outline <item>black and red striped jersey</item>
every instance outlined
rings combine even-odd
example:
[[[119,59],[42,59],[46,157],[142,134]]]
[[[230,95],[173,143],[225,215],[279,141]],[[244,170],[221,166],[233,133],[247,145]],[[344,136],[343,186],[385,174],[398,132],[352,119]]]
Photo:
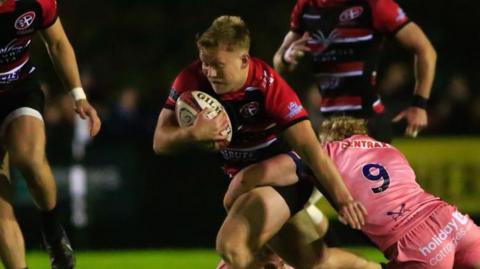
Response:
[[[204,91],[218,99],[225,107],[231,120],[233,129],[233,137],[228,147],[220,151],[225,164],[224,168],[228,174],[232,175],[245,166],[254,163],[281,153],[289,151],[288,147],[282,142],[279,133],[288,127],[300,121],[307,119],[308,115],[295,92],[276,71],[261,60],[256,58],[250,58],[248,78],[242,88],[226,94],[218,95],[214,92],[208,80],[202,72],[202,65],[200,61],[196,61],[183,70],[176,78],[173,84],[168,99],[163,107],[174,110],[177,98],[182,92],[197,90]]]
[[[383,41],[386,36],[393,35],[410,21],[400,7],[392,0],[298,0],[291,14],[290,29],[299,34],[307,32],[313,37],[307,44],[311,49],[313,75],[322,96],[321,107],[321,113],[327,116],[339,112],[364,117],[371,116],[374,112],[381,113],[384,109],[376,87],[376,70]]]
[[[29,51],[31,40],[37,30],[45,29],[52,25],[57,19],[57,9],[55,0],[6,0],[4,4],[0,6],[0,90],[13,83],[22,79],[32,73],[35,69],[30,59]]]

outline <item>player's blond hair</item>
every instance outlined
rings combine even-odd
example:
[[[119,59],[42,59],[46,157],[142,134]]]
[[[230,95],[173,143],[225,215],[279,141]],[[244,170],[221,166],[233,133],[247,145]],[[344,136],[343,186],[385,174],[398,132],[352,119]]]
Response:
[[[345,116],[337,116],[324,120],[322,123],[319,132],[319,137],[322,143],[325,143],[333,141],[342,140],[356,134],[366,134],[368,133],[366,124],[366,120],[362,119]]]
[[[204,32],[198,35],[196,43],[199,49],[215,49],[222,45],[226,45],[227,50],[231,51],[237,49],[244,49],[249,50],[250,46],[250,32],[245,23],[239,16],[220,16],[214,20],[208,29]]]

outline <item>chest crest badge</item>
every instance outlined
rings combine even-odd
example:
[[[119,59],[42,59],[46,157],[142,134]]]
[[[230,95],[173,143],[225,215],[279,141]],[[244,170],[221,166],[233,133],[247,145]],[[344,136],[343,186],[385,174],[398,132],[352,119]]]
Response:
[[[29,11],[19,16],[15,21],[14,25],[15,29],[16,29],[21,31],[26,29],[32,25],[34,21],[36,16],[35,12],[31,11]]]

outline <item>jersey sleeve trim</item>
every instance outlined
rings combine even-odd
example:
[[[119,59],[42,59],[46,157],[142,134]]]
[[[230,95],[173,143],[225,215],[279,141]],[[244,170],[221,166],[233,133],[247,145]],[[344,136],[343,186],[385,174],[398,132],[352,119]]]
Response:
[[[58,16],[54,16],[56,17],[50,22],[42,26],[42,29],[46,29],[53,25],[58,19]]]
[[[279,131],[283,131],[292,126],[296,124],[305,120],[307,120],[309,119],[308,116],[305,116],[298,118],[289,122],[285,124],[280,126],[278,130]]]
[[[164,104],[163,108],[171,110],[175,110],[175,106],[170,104]]]
[[[389,33],[388,36],[394,37],[398,32],[410,23],[413,22],[409,19],[404,22],[404,23],[399,25],[396,29]]]

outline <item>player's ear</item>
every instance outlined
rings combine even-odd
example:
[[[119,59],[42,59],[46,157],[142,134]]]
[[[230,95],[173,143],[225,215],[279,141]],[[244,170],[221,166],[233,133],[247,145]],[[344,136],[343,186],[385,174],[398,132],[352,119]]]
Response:
[[[244,68],[248,67],[248,62],[249,64],[250,57],[248,53],[244,53],[243,55],[242,53],[241,59],[242,63],[241,67]]]

